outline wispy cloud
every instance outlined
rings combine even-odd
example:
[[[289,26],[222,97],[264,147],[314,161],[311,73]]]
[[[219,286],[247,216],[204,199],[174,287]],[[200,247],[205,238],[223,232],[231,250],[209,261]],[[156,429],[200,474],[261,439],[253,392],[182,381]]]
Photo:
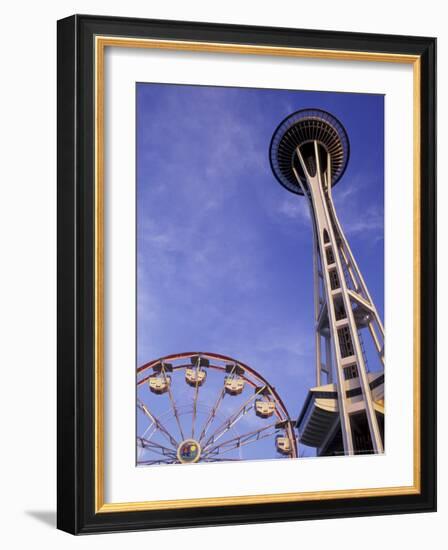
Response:
[[[345,224],[345,230],[348,235],[364,235],[368,238],[376,239],[379,237],[383,238],[384,224],[384,218],[383,211],[376,206],[369,206],[363,212],[363,216],[356,219]]]
[[[333,196],[338,216],[341,222],[344,231],[348,237],[352,236],[374,244],[384,236],[384,208],[382,202],[377,200],[373,201],[367,191],[376,185],[381,189],[380,182],[372,181],[373,176],[368,174],[363,174],[362,176],[356,175],[340,183],[333,191]]]
[[[278,206],[278,213],[279,215],[291,220],[298,221],[303,224],[309,224],[311,219],[309,209],[308,203],[304,197],[300,197],[293,195],[286,195],[283,199]]]

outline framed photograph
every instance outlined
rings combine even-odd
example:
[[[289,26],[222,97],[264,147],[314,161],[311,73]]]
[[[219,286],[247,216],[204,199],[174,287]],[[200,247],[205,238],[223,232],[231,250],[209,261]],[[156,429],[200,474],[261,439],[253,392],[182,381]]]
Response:
[[[58,527],[72,534],[435,511],[436,507],[436,441],[435,39],[76,15],[58,22]]]

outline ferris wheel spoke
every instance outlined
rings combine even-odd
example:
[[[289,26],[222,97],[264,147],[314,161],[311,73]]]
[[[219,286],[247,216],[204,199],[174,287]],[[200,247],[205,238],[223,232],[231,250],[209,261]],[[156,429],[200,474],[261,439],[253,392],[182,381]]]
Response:
[[[197,369],[196,380],[194,397],[193,406],[193,414],[192,425],[191,438],[194,439],[195,425],[197,414],[197,407],[199,391],[199,378],[198,374],[200,362],[198,359],[198,363],[196,369]]]
[[[210,454],[204,455],[203,460],[204,461],[212,462],[219,461],[215,456],[220,456],[234,450],[239,449],[251,443],[254,443],[266,439],[271,438],[276,433],[274,432],[269,433],[259,436],[261,437],[255,438],[239,444],[235,443],[234,445],[227,448],[221,449],[219,445],[217,450]],[[222,459],[223,461],[229,459]]]
[[[149,423],[148,427],[145,430],[141,435],[142,438],[145,438],[149,440],[151,439],[157,429],[157,428],[152,420]]]
[[[205,447],[203,451],[204,458],[208,458],[216,454],[220,455],[230,451],[275,435],[275,427],[276,423],[272,423],[272,424],[232,438],[213,446]]]
[[[176,450],[146,439],[141,437],[137,437],[137,442],[139,447],[143,449],[160,455],[169,457],[175,459],[176,457]]]
[[[149,426],[147,430],[143,433],[141,437],[143,437],[147,439],[148,440],[152,440],[153,436],[157,433],[158,429],[157,425],[152,422]]]
[[[146,439],[146,441],[151,441],[154,436],[157,432],[158,430],[157,426],[153,423],[151,423],[148,427],[142,434],[140,437]]]
[[[150,412],[146,405],[139,400],[138,406],[154,424],[158,429],[164,436],[173,446],[177,448],[178,442],[160,421],[154,414]]]
[[[261,394],[265,388],[261,387],[243,403],[237,411],[232,415],[223,423],[213,433],[207,440],[204,446],[204,448],[214,443],[224,435],[228,431],[243,417],[254,407],[254,402],[255,398]]]
[[[164,365],[162,363],[162,371],[164,378],[164,380],[167,385],[167,389],[169,398],[171,405],[179,430],[182,440],[186,439],[185,438],[181,423],[180,421],[179,414],[172,392],[170,385],[167,380],[165,369]]]
[[[225,385],[219,392],[217,397],[205,423],[202,429],[199,437],[199,441],[202,441],[206,435],[207,431],[215,417],[220,406],[226,394]],[[230,373],[230,377],[235,371],[236,369],[236,363],[235,363]]]
[[[222,402],[224,398],[225,394],[225,387],[219,393],[218,397],[215,402],[202,429],[200,433],[199,441],[202,441],[206,435],[207,431],[215,417]]]
[[[149,424],[145,431],[142,433],[140,437],[144,438],[147,440],[152,440],[153,436],[157,433],[158,429],[158,427],[154,420],[148,417],[149,421]]]

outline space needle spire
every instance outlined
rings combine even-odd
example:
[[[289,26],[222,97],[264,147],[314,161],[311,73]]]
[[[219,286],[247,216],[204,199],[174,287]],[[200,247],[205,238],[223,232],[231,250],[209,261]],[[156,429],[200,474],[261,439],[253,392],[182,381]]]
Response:
[[[311,388],[298,419],[299,442],[317,448],[318,455],[376,453],[384,452],[384,329],[379,315],[337,216],[332,197],[332,187],[342,178],[349,159],[349,142],[346,130],[333,115],[318,109],[306,109],[294,113],[281,122],[274,133],[270,147],[270,161],[273,172],[279,183],[289,191],[305,198],[310,208],[314,238],[313,258],[314,270],[314,317],[316,360],[316,387]],[[380,370],[370,373],[363,338],[366,332],[379,358]]]

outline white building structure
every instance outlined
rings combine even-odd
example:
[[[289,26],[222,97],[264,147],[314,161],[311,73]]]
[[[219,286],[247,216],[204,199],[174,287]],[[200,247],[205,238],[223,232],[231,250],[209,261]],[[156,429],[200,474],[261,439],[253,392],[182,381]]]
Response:
[[[332,188],[343,175],[349,159],[349,140],[345,129],[335,117],[324,111],[316,109],[305,109],[292,114],[281,123],[274,133],[270,148],[270,161],[273,172],[279,182],[289,191],[304,196],[309,205],[313,227],[314,239],[313,263],[314,267],[314,309],[316,360],[316,386],[310,389],[297,421],[299,440],[302,444],[315,447],[318,455],[384,453],[384,329],[377,310],[339,222],[332,198]],[[377,353],[380,370],[369,372],[363,340],[363,333],[368,334]]]

